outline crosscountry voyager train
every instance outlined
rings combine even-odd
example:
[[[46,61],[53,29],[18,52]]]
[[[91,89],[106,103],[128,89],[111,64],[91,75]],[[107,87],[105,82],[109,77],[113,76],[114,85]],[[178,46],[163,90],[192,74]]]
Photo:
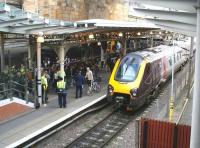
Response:
[[[172,56],[174,59],[174,71],[176,71],[186,63],[187,59],[185,55],[185,50],[180,47],[176,46],[171,46],[161,45],[156,47],[150,48],[140,51],[130,53],[126,55],[122,58],[117,60],[109,80],[107,96],[108,100],[113,102],[120,106],[122,106],[129,110],[137,109],[138,108],[147,102],[158,93],[158,89],[160,85],[168,79],[172,72]]]

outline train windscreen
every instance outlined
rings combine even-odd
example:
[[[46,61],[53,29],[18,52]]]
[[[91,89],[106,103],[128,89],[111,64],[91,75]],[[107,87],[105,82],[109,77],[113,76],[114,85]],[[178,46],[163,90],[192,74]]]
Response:
[[[121,61],[116,72],[115,76],[115,80],[123,82],[131,82],[135,80],[137,76],[140,66],[141,62],[142,62],[142,58],[138,55],[132,54],[125,56]]]

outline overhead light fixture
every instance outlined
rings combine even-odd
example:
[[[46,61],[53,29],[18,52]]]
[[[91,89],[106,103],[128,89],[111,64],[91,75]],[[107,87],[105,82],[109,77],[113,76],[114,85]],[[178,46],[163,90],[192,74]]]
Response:
[[[75,21],[74,26],[75,27],[77,27],[77,23]]]
[[[137,35],[141,35],[140,31],[139,33],[138,31]]]
[[[98,42],[97,45],[100,46],[101,46],[101,42]]]
[[[124,36],[123,35],[123,33],[121,32],[117,35],[120,37]]]
[[[50,22],[50,20],[48,19],[46,19],[44,20],[45,24],[49,24]]]
[[[66,24],[62,21],[60,21],[60,25],[63,26]]]
[[[162,33],[160,30],[159,34],[161,35]]]
[[[90,34],[89,37],[89,39],[94,39],[94,35],[92,34]]]

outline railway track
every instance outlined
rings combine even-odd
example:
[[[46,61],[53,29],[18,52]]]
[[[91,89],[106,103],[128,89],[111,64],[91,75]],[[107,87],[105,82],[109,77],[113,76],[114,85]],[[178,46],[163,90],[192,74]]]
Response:
[[[108,143],[123,129],[128,125],[128,123],[135,119],[138,114],[137,112],[137,115],[131,115],[123,112],[119,110],[115,111],[109,115],[103,120],[87,131],[78,138],[70,143],[70,144],[65,147],[68,148],[89,148],[87,147],[96,148],[103,147]]]
[[[105,100],[103,100],[99,102],[93,106],[84,110],[76,115],[75,115],[68,119],[51,128],[35,137],[31,138],[30,140],[26,141],[18,146],[19,147],[32,147],[49,137],[55,133],[60,131],[62,129],[68,126],[88,114],[95,112],[104,108],[109,105]]]

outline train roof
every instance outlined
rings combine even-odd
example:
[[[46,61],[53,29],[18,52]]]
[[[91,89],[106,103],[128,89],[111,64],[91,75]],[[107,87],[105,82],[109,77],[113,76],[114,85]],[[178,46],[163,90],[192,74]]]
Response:
[[[172,51],[173,49],[175,54],[176,53],[184,49],[180,48],[182,47],[174,46],[161,45],[156,47],[151,48],[143,49],[145,50],[135,52],[135,54],[139,55],[146,59],[147,61],[151,62],[161,58],[165,56],[168,57],[172,55]]]

